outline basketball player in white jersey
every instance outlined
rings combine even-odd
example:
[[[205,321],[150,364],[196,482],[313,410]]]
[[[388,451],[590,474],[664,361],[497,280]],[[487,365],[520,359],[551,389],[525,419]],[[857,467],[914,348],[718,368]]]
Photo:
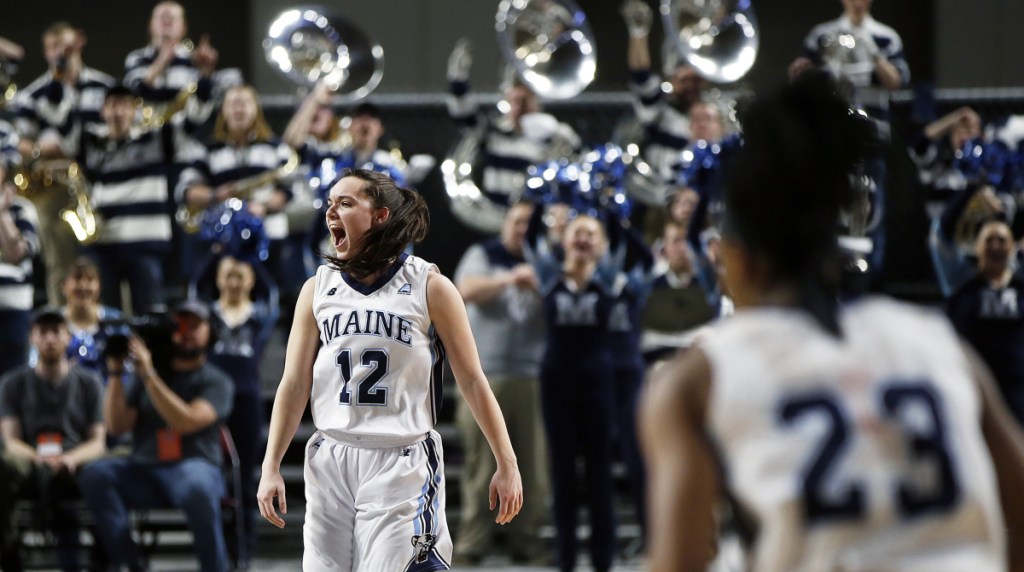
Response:
[[[307,507],[303,531],[304,541],[303,571],[329,571],[420,572],[449,569],[452,544],[445,517],[445,491],[441,442],[433,428],[441,402],[441,374],[446,351],[460,389],[496,457],[497,469],[490,485],[491,508],[501,505],[496,521],[507,524],[519,511],[523,503],[521,478],[499,406],[482,371],[462,299],[454,285],[431,264],[403,252],[406,246],[425,237],[429,219],[426,205],[419,193],[398,187],[387,175],[356,169],[343,175],[330,189],[326,219],[336,252],[302,288],[288,344],[285,369],[275,400],[258,496],[261,515],[280,528],[286,524],[273,505],[274,496],[283,515],[288,509],[279,465],[310,398],[316,432],[307,445],[304,472]]]
[[[730,498],[735,519],[746,524],[745,569],[760,571],[994,571],[1007,569],[1009,548],[1020,550],[1024,536],[1024,498],[1017,489],[1024,480],[1023,436],[1013,423],[980,362],[961,344],[940,314],[882,297],[867,297],[841,308],[837,304],[836,224],[841,208],[853,198],[847,174],[863,152],[864,131],[826,82],[809,77],[753,104],[743,119],[745,141],[726,188],[727,213],[722,248],[737,314],[715,326],[651,383],[644,400],[641,430],[649,466],[651,570],[705,570],[714,552],[718,499]],[[1015,570],[1024,564],[1010,555]]]

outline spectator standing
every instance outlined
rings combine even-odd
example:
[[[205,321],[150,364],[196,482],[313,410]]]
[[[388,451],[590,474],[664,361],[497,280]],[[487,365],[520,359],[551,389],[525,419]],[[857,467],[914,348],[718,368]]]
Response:
[[[506,417],[511,442],[521,461],[525,503],[517,519],[506,526],[506,546],[513,563],[535,562],[544,558],[546,552],[538,535],[544,516],[548,487],[546,452],[540,415],[538,374],[544,343],[543,316],[536,275],[523,256],[523,243],[533,207],[528,203],[518,203],[509,208],[500,236],[471,246],[464,255],[456,271],[455,283],[466,304],[470,324],[476,338],[483,370]],[[460,400],[455,411],[465,454],[459,534],[455,544],[455,563],[476,564],[492,551],[497,529],[488,510],[488,487],[496,466],[488,444],[473,418],[471,410]]]
[[[263,403],[261,395],[259,364],[268,339],[276,322],[277,307],[271,307],[267,301],[255,301],[252,297],[257,276],[251,263],[225,255],[218,263],[216,277],[218,297],[211,307],[211,328],[215,341],[210,352],[210,363],[229,374],[234,384],[234,403],[227,423],[234,439],[239,458],[239,466],[242,477],[241,505],[246,537],[243,541],[250,556],[255,553],[257,542],[255,519],[257,509],[256,494],[256,471],[265,449]]]

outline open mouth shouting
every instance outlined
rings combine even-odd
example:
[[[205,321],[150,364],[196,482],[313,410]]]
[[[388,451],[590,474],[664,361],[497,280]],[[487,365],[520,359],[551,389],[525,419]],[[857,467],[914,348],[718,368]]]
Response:
[[[333,222],[335,223],[330,223],[328,227],[331,235],[334,248],[339,251],[345,247],[347,240],[347,233],[340,223]]]

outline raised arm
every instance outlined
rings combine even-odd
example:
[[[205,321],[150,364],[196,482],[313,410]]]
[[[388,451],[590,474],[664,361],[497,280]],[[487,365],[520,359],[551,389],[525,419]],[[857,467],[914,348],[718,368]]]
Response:
[[[449,83],[449,95],[446,102],[450,116],[458,122],[469,127],[474,127],[477,123],[478,106],[474,100],[469,87],[469,73],[472,63],[471,43],[467,38],[460,38],[449,57],[446,77]]]
[[[627,65],[631,73],[649,72],[651,68],[651,62],[649,46],[649,34],[653,18],[652,9],[642,0],[628,0],[622,4],[620,11],[627,28],[629,39],[627,50]]]
[[[315,281],[314,277],[307,279],[299,295],[287,346],[284,372],[275,397],[268,434],[267,448],[262,467],[262,471],[257,498],[261,515],[274,525],[282,529],[286,523],[274,508],[273,499],[277,497],[282,516],[287,513],[287,506],[284,483],[280,473],[281,461],[298,427],[311,393],[313,365],[320,346],[319,333],[312,310]]]
[[[658,373],[647,386],[642,397],[640,416],[641,445],[648,469],[648,517],[650,570],[654,572],[679,571],[705,571],[713,556],[716,530],[713,512],[719,492],[714,458],[704,430],[711,379],[710,365],[702,352],[695,349],[682,354]]]
[[[212,425],[218,421],[219,415],[213,403],[205,397],[197,397],[189,401],[185,401],[171,389],[161,377],[153,366],[150,352],[141,339],[134,337],[129,340],[129,354],[134,356],[136,376],[141,383],[156,411],[168,427],[184,435],[195,433]]]
[[[289,122],[282,137],[285,143],[297,151],[301,150],[306,144],[312,122],[321,106],[330,105],[330,90],[323,82],[319,82],[301,104]]]
[[[499,405],[492,392],[481,366],[475,342],[470,327],[465,307],[457,290],[451,281],[439,273],[434,272],[429,275],[427,291],[430,318],[448,353],[448,358],[458,386],[474,417],[481,429],[496,459],[497,469],[490,485],[489,501],[491,510],[495,508],[496,500],[500,501],[500,509],[495,522],[502,524],[510,522],[520,511],[523,501],[522,483],[516,459]]]

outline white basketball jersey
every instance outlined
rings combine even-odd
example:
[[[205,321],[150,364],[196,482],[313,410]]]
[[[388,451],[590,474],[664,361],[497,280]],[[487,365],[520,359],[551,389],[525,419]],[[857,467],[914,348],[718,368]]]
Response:
[[[316,273],[313,311],[320,334],[321,346],[313,368],[312,411],[315,427],[341,442],[371,447],[404,445],[421,441],[435,424],[440,406],[444,349],[432,326],[428,311],[426,294],[427,278],[433,265],[417,257],[403,255],[395,265],[370,287],[326,266],[321,266]]]
[[[722,455],[726,486],[757,531],[748,565],[756,571],[1004,571],[1004,531],[993,466],[980,429],[980,396],[956,337],[945,318],[933,312],[884,298],[868,298],[841,310],[842,338],[830,336],[805,312],[782,309],[743,310],[712,328],[700,344],[711,362],[713,379],[707,426]]]

